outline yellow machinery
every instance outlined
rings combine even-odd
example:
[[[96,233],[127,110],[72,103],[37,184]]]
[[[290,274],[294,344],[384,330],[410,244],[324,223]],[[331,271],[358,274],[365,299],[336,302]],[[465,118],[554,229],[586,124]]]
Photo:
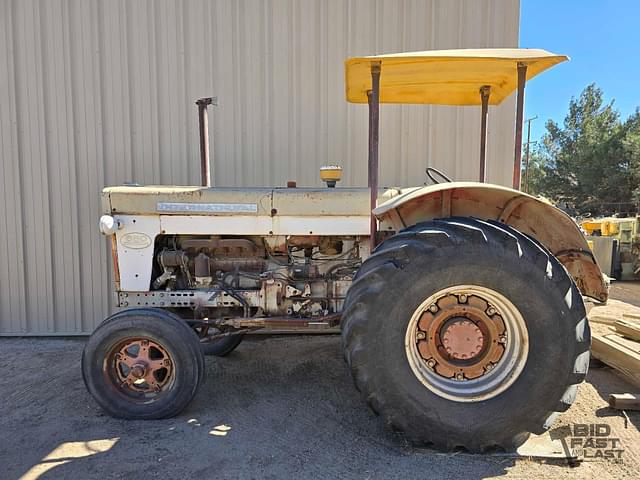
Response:
[[[588,242],[597,257],[604,254],[597,249],[595,243],[600,241],[600,237],[612,238],[614,247],[611,262],[611,275],[620,280],[633,280],[639,278],[640,270],[640,222],[638,217],[606,217],[597,219],[589,219],[581,222],[581,226],[588,236]],[[610,263],[604,259],[597,258],[601,266]],[[605,255],[609,255],[608,248]]]

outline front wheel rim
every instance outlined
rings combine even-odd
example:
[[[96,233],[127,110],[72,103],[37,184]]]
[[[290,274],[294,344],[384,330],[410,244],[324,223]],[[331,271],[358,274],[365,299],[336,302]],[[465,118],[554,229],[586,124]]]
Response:
[[[158,342],[147,337],[134,337],[121,340],[111,347],[105,358],[103,365],[103,372],[111,385],[120,393],[132,401],[140,403],[149,403],[155,401],[166,392],[171,389],[175,379],[175,363],[168,349]]]
[[[495,290],[477,285],[461,285],[443,289],[425,299],[414,312],[409,322],[405,337],[405,349],[408,361],[414,374],[423,385],[435,394],[447,399],[460,402],[473,402],[485,400],[497,396],[511,386],[522,372],[527,359],[529,347],[528,333],[523,316],[511,301]]]

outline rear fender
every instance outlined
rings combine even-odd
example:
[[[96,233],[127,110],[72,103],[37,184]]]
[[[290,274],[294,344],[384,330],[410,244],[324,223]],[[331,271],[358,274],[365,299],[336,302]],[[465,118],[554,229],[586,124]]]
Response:
[[[608,289],[601,271],[582,233],[576,223],[565,213],[552,205],[525,193],[501,186],[469,182],[450,182],[402,191],[378,206],[372,213],[381,221],[381,228],[396,231],[423,221],[454,216],[474,217],[486,220],[495,220],[509,225],[518,230],[535,238],[557,257],[571,275],[582,293],[599,301],[607,301]]]

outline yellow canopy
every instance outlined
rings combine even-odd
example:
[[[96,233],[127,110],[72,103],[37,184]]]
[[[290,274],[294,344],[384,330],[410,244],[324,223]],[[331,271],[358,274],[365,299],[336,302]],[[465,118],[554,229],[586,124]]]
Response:
[[[381,65],[380,88],[380,103],[434,104],[447,105],[481,105],[479,89],[486,85],[491,87],[489,104],[498,105],[517,88],[517,63],[523,63],[528,66],[526,74],[527,81],[545,70],[568,59],[565,55],[556,55],[540,49],[460,49],[401,53],[384,55],[349,58],[345,63],[346,96],[348,101],[354,103],[367,103],[367,91],[371,90],[371,64],[378,61]]]

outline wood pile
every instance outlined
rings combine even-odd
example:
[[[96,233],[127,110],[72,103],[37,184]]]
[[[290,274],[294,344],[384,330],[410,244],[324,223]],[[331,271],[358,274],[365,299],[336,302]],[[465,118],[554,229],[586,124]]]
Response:
[[[596,358],[619,371],[636,387],[640,387],[640,315],[636,312],[622,312],[621,315],[611,316],[606,321],[602,321],[600,316],[595,316],[593,322],[600,328],[594,328],[592,335],[592,355]]]

